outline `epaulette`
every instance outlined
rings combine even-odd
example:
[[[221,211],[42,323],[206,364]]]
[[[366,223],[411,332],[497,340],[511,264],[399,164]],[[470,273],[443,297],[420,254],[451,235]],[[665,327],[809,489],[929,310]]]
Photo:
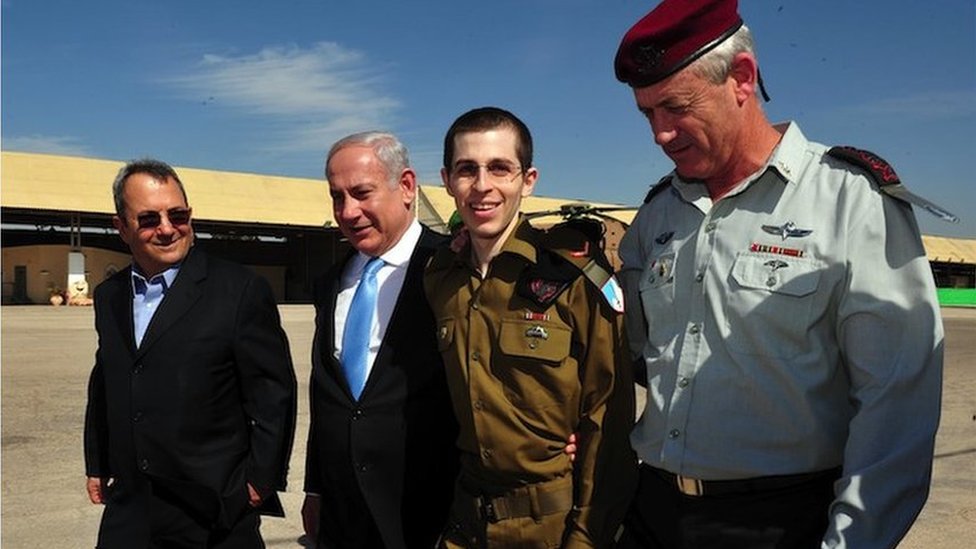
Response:
[[[668,188],[671,182],[671,176],[670,174],[660,179],[655,185],[650,188],[645,197],[643,201],[644,205],[649,202],[658,194]]]
[[[599,289],[612,307],[619,312],[623,312],[622,292],[613,275],[613,269],[602,249],[603,224],[594,219],[578,218],[553,226],[541,234],[536,268],[526,273],[524,284],[520,281],[523,296],[535,300],[541,305],[548,305],[574,280],[582,274]]]
[[[904,202],[915,205],[949,222],[958,222],[958,217],[930,201],[911,192],[902,183],[892,166],[878,155],[868,151],[849,146],[835,146],[828,150],[827,155],[863,169],[878,186],[880,190],[886,194]]]

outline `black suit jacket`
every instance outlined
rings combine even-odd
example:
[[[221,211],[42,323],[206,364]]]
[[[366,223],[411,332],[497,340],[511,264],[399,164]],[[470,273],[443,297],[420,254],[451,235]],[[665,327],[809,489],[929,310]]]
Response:
[[[244,267],[209,256],[192,247],[149,325],[139,348],[135,348],[130,268],[118,273],[98,286],[94,301],[98,348],[90,380],[85,432],[85,456],[88,477],[115,477],[103,517],[99,541],[110,546],[143,547],[150,518],[137,499],[149,489],[174,500],[190,515],[215,528],[230,528],[247,508],[246,482],[269,492],[261,511],[281,515],[281,505],[273,491],[284,489],[294,430],[296,399],[296,382],[287,341],[270,288],[266,281]]]
[[[435,322],[423,292],[423,269],[434,251],[445,244],[445,238],[425,228],[410,260],[405,279],[381,346],[359,402],[353,400],[334,352],[334,323],[345,321],[333,317],[342,271],[352,254],[316,282],[316,333],[314,338],[310,389],[311,423],[308,443],[305,491],[321,495],[320,539],[326,547],[362,547],[371,518],[387,548],[432,547],[447,518],[458,459],[455,444],[457,431],[435,335]]]

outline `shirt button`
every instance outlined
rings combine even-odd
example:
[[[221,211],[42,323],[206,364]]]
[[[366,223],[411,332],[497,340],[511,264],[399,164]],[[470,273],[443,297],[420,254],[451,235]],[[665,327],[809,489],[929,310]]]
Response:
[[[142,411],[136,411],[131,419],[136,423],[141,422],[144,416]]]
[[[148,459],[141,459],[139,462],[139,469],[142,471],[148,471],[150,465]]]
[[[492,450],[490,449],[482,449],[482,454],[484,458],[489,459],[492,455]]]
[[[352,417],[353,421],[358,420],[363,417],[363,412],[361,409],[357,409],[353,412]]]
[[[716,227],[716,223],[714,222],[709,222],[705,227],[705,231],[710,233],[714,231]]]
[[[695,278],[695,281],[699,283],[700,283],[703,281],[704,277],[704,273],[698,273]]]
[[[684,388],[688,386],[690,382],[688,378],[684,377],[683,377],[679,379],[678,383],[678,387],[683,388]]]
[[[143,369],[143,364],[139,363],[134,366],[133,371],[134,374],[139,374],[141,373]]]
[[[481,357],[480,353],[478,351],[474,351],[471,356],[472,360],[478,362],[476,361],[480,361]]]
[[[484,402],[480,400],[476,400],[474,404],[474,408],[477,410],[482,410],[484,407]]]
[[[477,310],[478,310],[479,306],[479,303],[476,301],[472,301],[471,306],[472,309]]]
[[[701,329],[699,325],[698,324],[694,324],[690,327],[689,331],[692,335],[696,335],[700,333]]]
[[[668,434],[669,438],[674,439],[679,437],[681,432],[677,429],[672,429]]]
[[[774,276],[770,276],[766,281],[766,285],[770,287],[775,286],[777,281],[775,277]]]

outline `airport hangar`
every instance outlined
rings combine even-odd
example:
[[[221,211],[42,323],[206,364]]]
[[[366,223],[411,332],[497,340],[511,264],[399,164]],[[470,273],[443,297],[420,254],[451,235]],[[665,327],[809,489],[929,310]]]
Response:
[[[2,303],[48,303],[52,294],[67,294],[67,288],[82,278],[92,291],[102,280],[130,264],[130,255],[110,223],[115,210],[110,185],[124,162],[71,156],[3,151],[0,155],[0,242],[2,246]],[[312,282],[351,249],[340,233],[332,213],[332,204],[325,180],[226,172],[174,166],[183,182],[193,211],[193,224],[199,246],[216,255],[247,265],[269,280],[279,303],[311,303]],[[422,185],[415,204],[419,220],[436,231],[447,232],[446,224],[454,210],[454,204],[441,185]],[[523,202],[523,211],[535,212],[557,210],[572,199],[530,197]],[[561,218],[548,215],[532,222],[539,226],[550,225]],[[623,222],[629,222],[635,214],[633,210],[612,213]],[[612,235],[615,245],[623,231],[620,223]],[[591,204],[602,208],[613,205]]]

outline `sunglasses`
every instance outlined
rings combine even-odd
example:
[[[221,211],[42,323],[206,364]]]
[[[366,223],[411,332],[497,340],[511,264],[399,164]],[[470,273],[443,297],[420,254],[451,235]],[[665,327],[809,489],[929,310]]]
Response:
[[[190,222],[191,212],[190,208],[173,208],[166,211],[165,214],[170,224],[175,227],[186,225]],[[162,222],[162,217],[161,212],[151,212],[143,212],[137,215],[136,220],[139,229],[154,229],[160,226]]]

